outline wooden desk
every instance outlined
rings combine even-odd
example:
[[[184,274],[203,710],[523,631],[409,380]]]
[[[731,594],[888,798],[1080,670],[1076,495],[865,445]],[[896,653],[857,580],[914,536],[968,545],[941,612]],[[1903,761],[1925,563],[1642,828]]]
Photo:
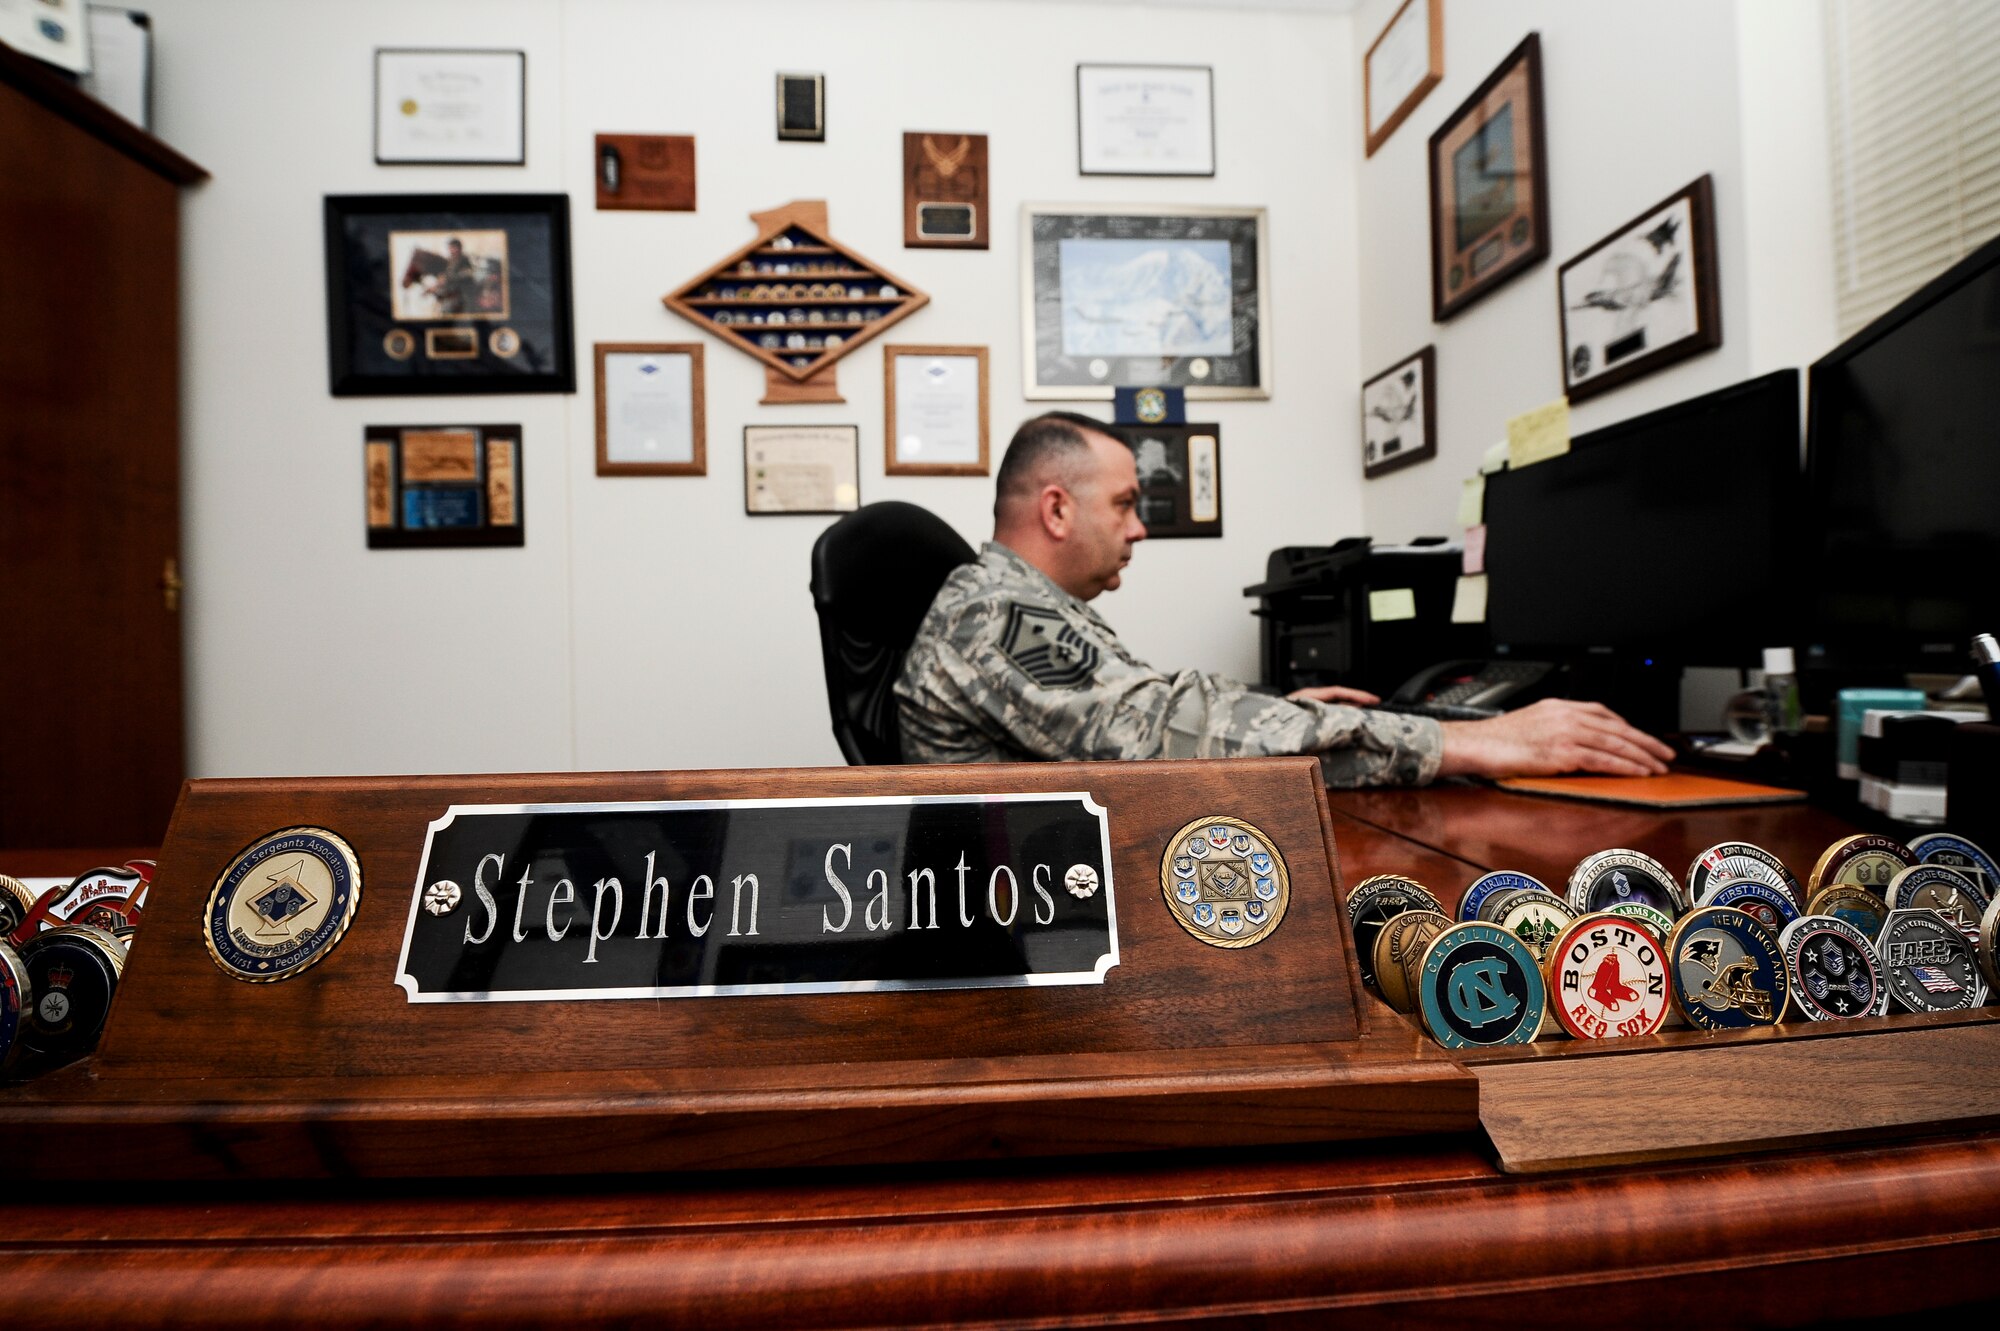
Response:
[[[345,1326],[401,1320],[439,1326],[550,1323],[579,1328],[648,1322],[709,1327],[1120,1324],[1392,1325],[1462,1319],[1487,1323],[1799,1325],[1968,1304],[1993,1297],[1986,1262],[2000,1256],[2000,1131],[1974,1125],[1923,1141],[1837,1143],[1765,1154],[1504,1176],[1484,1137],[1438,1137],[1384,1145],[1235,1149],[1223,1121],[1208,1152],[993,1164],[482,1184],[166,1185],[112,1201],[102,1188],[0,1204],[5,1249],[0,1312],[47,1323]],[[1454,892],[1496,862],[1552,875],[1588,850],[1631,844],[1675,866],[1728,835],[1762,841],[1790,859],[1841,829],[1807,808],[1657,817],[1448,786],[1431,792],[1336,795],[1335,834],[1342,881],[1398,870]],[[1817,1098],[1841,1094],[1834,1085],[1778,1089]]]

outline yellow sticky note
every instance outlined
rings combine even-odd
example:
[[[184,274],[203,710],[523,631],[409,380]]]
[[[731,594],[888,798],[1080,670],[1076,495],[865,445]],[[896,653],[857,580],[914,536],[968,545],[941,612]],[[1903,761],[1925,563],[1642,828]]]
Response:
[[[1482,523],[1485,488],[1485,475],[1481,472],[1463,480],[1457,515],[1459,526],[1468,528]]]
[[[1450,622],[1457,624],[1482,623],[1486,617],[1487,593],[1487,576],[1483,575],[1462,576],[1457,579]]]
[[[1508,441],[1503,439],[1490,446],[1483,457],[1480,470],[1482,474],[1491,475],[1506,469],[1508,462]]]
[[[1570,446],[1569,411],[1566,397],[1510,419],[1507,426],[1509,466],[1516,469],[1568,453]]]
[[[1407,588],[1372,590],[1369,595],[1369,616],[1371,621],[1382,622],[1415,619],[1417,611],[1413,589]]]

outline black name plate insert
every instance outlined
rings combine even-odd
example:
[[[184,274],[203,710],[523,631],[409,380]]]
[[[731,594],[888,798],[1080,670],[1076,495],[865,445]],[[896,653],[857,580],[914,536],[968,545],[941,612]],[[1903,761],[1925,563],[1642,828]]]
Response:
[[[1085,792],[859,798],[452,806],[429,828],[396,978],[413,1003],[696,997],[1101,983],[1118,958],[1107,812]]]

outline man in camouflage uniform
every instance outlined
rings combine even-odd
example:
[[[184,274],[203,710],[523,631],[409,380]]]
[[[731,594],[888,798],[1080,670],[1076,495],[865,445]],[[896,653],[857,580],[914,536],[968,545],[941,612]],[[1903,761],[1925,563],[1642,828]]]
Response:
[[[1260,694],[1233,680],[1192,670],[1167,675],[1134,657],[1086,602],[1117,585],[1144,528],[1135,514],[1139,490],[1132,451],[1084,417],[1055,413],[1026,422],[1010,444],[997,477],[996,532],[975,563],[956,569],[940,590],[909,651],[897,687],[904,758],[911,763],[1319,754],[1329,785],[1423,784],[1444,773],[1496,775],[1581,769],[1627,774],[1659,773],[1671,751],[1595,704],[1549,700],[1490,721],[1455,723],[1370,710],[1374,695],[1337,687],[1302,689],[1285,698]]]

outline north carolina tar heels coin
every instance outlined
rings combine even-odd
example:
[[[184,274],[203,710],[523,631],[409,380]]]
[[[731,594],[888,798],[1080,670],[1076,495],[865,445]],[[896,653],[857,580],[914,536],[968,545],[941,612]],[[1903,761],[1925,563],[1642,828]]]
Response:
[[[1454,923],[1439,911],[1409,911],[1391,920],[1376,937],[1373,960],[1377,989],[1387,1003],[1398,1012],[1410,1013],[1416,1008],[1414,981],[1425,952],[1431,942]]]
[[[1348,893],[1346,903],[1357,964],[1364,982],[1372,987],[1377,984],[1373,961],[1374,945],[1382,928],[1391,918],[1413,909],[1442,912],[1442,907],[1435,897],[1414,880],[1394,875],[1378,875],[1365,880]]]
[[[1805,904],[1801,886],[1789,870],[1775,855],[1751,843],[1725,842],[1704,850],[1690,865],[1686,878],[1689,902],[1693,904],[1707,904],[1710,893],[1725,883],[1747,879],[1766,883],[1779,889],[1791,898],[1795,912]]]
[[[1440,933],[1427,949],[1415,978],[1418,1004],[1426,1028],[1445,1048],[1531,1043],[1541,1031],[1547,996],[1545,982],[1532,954],[1517,938],[1492,924],[1473,922],[1458,924]]]
[[[1931,909],[1943,914],[1972,942],[1977,943],[1980,933],[1980,921],[1990,901],[1965,874],[1940,864],[1919,864],[1901,871],[1890,883],[1885,898],[1890,909]]]
[[[1778,937],[1784,955],[1792,1007],[1810,1020],[1823,1021],[1884,1014],[1890,997],[1871,941],[1851,924],[1832,916],[1804,916],[1787,925]]]
[[[1901,843],[1880,835],[1862,834],[1844,838],[1828,846],[1818,859],[1809,881],[1809,892],[1814,895],[1831,886],[1842,885],[1860,886],[1882,896],[1896,873],[1916,863],[1915,856]]]
[[[1469,922],[1480,919],[1481,908],[1488,898],[1501,891],[1525,889],[1547,891],[1546,885],[1529,875],[1513,871],[1497,871],[1487,873],[1474,881],[1466,890],[1460,904],[1458,917],[1461,922]]]
[[[1677,880],[1657,860],[1630,849],[1612,849],[1588,856],[1575,867],[1568,882],[1567,903],[1580,914],[1601,912],[1623,900],[1648,905],[1674,918],[1687,909]]]
[[[205,908],[204,937],[212,959],[226,975],[249,982],[270,982],[290,978],[311,967],[335,947],[352,923],[362,892],[361,870],[354,852],[340,836],[321,828],[293,827],[263,836],[240,853],[217,879]]]
[[[1848,883],[1828,887],[1814,894],[1807,905],[1806,914],[1832,916],[1843,920],[1871,939],[1878,936],[1888,909],[1882,897],[1869,889]]]
[[[1989,900],[2000,899],[2000,864],[1978,846],[1966,838],[1947,832],[1925,834],[1914,838],[1908,844],[1908,848],[1920,864],[1936,864],[1956,870],[1971,880]]]
[[[1987,987],[1977,965],[1971,946],[1950,919],[1930,909],[1891,910],[1876,940],[1876,949],[1891,997],[1899,1008],[1915,1013],[1954,1011],[1980,1007],[1987,998]]]
[[[1576,1038],[1587,1039],[1648,1035],[1659,1031],[1670,1010],[1667,966],[1658,941],[1636,920],[1601,913],[1576,920],[1556,941],[1546,960],[1553,1009],[1560,1025]]]
[[[1251,946],[1271,934],[1284,918],[1289,902],[1289,873],[1273,842],[1254,826],[1237,818],[1218,816],[1191,821],[1169,840],[1161,862],[1162,894],[1172,915],[1189,934],[1212,946],[1233,949]]]
[[[1701,904],[1732,906],[1751,915],[1774,934],[1799,917],[1799,909],[1786,891],[1765,881],[1753,879],[1711,883],[1708,898]]]
[[[1783,955],[1773,934],[1748,914],[1731,906],[1700,907],[1680,918],[1666,944],[1670,983],[1676,1008],[1691,1025],[1711,1031],[1732,1030],[1776,1024],[1785,1009],[1787,994]]]
[[[21,945],[19,955],[27,975],[31,1005],[24,1008],[26,1019],[20,1037],[24,1050],[54,1058],[89,1053],[103,1028],[123,968],[124,952],[115,938],[90,925],[64,925],[39,933]]]

